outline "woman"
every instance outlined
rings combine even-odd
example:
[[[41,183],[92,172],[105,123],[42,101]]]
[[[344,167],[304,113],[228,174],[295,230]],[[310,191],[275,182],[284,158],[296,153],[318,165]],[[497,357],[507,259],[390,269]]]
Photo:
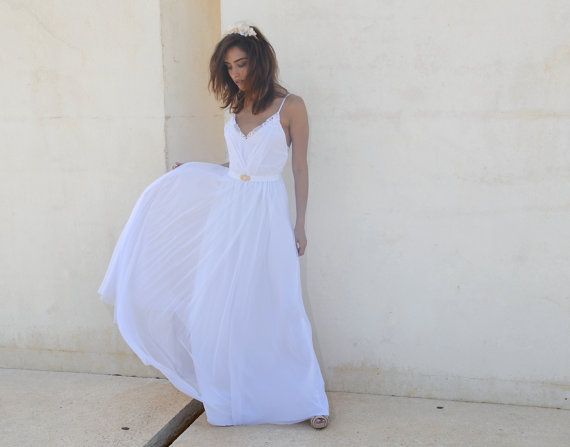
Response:
[[[118,240],[99,291],[102,300],[115,305],[115,320],[124,339],[144,363],[158,369],[182,392],[203,402],[208,422],[213,425],[289,424],[308,420],[315,429],[328,425],[329,407],[321,372],[312,344],[312,330],[302,301],[299,260],[306,247],[304,223],[308,184],[306,155],[308,136],[307,114],[302,99],[289,93],[276,82],[277,64],[274,51],[258,28],[241,22],[230,29],[217,45],[210,61],[210,89],[233,112],[224,129],[229,162],[223,165],[201,162],[177,163],[173,169],[150,184],[139,198]],[[288,198],[282,174],[291,144],[295,186],[297,215],[294,228],[289,215]]]

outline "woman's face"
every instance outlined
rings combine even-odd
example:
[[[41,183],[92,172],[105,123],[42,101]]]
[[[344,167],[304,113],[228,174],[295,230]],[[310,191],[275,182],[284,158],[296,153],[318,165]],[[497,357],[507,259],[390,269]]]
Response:
[[[227,50],[224,61],[230,77],[240,90],[244,90],[246,80],[248,71],[248,60],[247,55],[244,51],[237,47],[232,47]]]

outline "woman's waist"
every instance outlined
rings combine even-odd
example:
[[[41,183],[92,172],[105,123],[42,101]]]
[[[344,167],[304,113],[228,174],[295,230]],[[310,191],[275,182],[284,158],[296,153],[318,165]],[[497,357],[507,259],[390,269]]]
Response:
[[[282,179],[282,172],[274,172],[270,173],[266,172],[260,172],[244,169],[242,170],[230,167],[228,169],[228,176],[238,180],[246,182],[253,181],[274,181]]]

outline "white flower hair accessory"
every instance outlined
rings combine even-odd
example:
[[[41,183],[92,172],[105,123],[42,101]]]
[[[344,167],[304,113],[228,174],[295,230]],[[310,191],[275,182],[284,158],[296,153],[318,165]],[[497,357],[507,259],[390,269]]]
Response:
[[[256,36],[257,34],[253,28],[245,21],[239,21],[231,25],[226,29],[225,34],[237,33],[243,36]]]

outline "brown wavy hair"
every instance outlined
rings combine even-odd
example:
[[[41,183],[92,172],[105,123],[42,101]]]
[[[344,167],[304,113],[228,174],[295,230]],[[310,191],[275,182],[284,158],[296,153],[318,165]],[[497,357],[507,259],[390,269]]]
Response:
[[[279,69],[274,49],[257,27],[252,25],[256,33],[256,36],[244,36],[238,33],[227,34],[218,42],[210,59],[210,78],[208,84],[208,88],[222,104],[221,109],[229,107],[232,113],[238,113],[244,108],[245,92],[241,91],[232,80],[224,63],[224,58],[228,50],[234,46],[239,48],[247,54],[248,60],[248,74],[245,82],[249,98],[251,98],[253,114],[258,114],[271,105],[279,91],[284,95],[289,91],[278,82],[278,75]]]

